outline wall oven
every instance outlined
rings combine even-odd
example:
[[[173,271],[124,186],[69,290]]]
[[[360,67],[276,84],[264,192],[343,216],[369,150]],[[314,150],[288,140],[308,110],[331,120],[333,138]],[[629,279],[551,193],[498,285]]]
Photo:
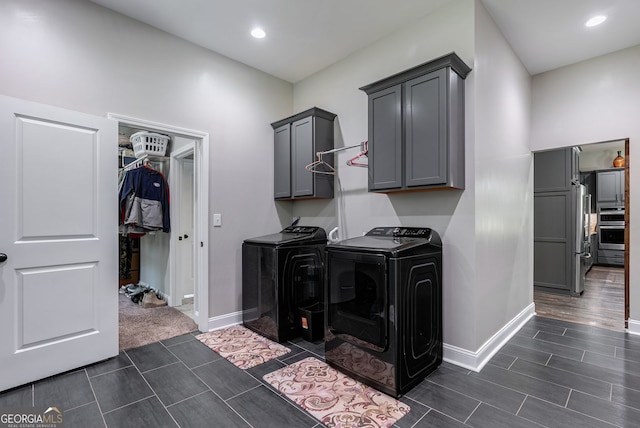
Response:
[[[620,226],[624,227],[625,223],[625,212],[624,207],[609,207],[605,208],[600,208],[598,214],[598,224],[604,226]]]
[[[625,248],[624,238],[625,222],[625,212],[624,207],[609,207],[605,208],[600,208],[598,215],[598,245],[600,249],[617,250],[624,250]]]
[[[599,249],[621,250],[625,250],[624,237],[624,226],[599,226],[599,234],[598,232],[599,240]]]

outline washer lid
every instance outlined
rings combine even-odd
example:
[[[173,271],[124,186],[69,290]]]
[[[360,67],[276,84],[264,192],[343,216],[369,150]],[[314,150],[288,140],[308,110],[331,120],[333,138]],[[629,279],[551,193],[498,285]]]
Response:
[[[354,250],[370,252],[389,252],[394,253],[405,252],[411,250],[420,250],[429,249],[433,250],[441,248],[441,241],[439,235],[431,229],[427,228],[378,227],[371,230],[364,236],[352,238],[329,244],[327,249],[335,249]]]
[[[300,243],[309,243],[314,242],[326,243],[326,233],[323,228],[312,226],[290,226],[277,233],[253,238],[245,239],[245,243],[269,245],[283,245],[288,244],[292,245]]]

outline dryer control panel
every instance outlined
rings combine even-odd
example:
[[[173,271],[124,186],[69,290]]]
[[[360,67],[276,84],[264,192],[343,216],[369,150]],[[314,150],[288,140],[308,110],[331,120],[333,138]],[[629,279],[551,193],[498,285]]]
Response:
[[[431,228],[409,227],[376,227],[368,232],[365,236],[369,236],[398,237],[405,237],[420,238],[429,239],[431,234]]]
[[[307,226],[289,226],[282,230],[281,233],[290,233],[311,234],[315,233],[320,229],[319,227]]]

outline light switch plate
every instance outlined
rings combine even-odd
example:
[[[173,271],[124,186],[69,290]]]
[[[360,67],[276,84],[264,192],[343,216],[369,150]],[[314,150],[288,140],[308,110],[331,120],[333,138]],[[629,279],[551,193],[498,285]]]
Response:
[[[217,213],[215,214],[213,214],[213,226],[216,227],[221,227],[222,225],[221,214]]]

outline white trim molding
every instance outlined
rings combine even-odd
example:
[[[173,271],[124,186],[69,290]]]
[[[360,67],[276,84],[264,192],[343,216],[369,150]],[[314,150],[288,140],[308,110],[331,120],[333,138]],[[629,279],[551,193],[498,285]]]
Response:
[[[628,327],[627,329],[628,333],[636,335],[640,335],[640,320],[636,320],[628,319],[627,322]]]
[[[238,311],[234,312],[210,318],[209,317],[208,324],[208,330],[206,331],[211,331],[227,327],[234,325],[242,324],[242,311]]]
[[[444,361],[463,367],[478,373],[484,366],[502,347],[511,337],[517,333],[520,329],[529,319],[535,315],[535,305],[532,303],[522,311],[495,334],[476,351],[471,351],[444,343],[443,357]]]
[[[484,366],[500,349],[511,337],[517,333],[520,329],[529,319],[535,315],[535,305],[531,303],[483,345],[478,351],[474,352],[461,348],[450,345],[444,344],[444,360],[448,362],[474,371],[479,372]],[[243,315],[242,311],[238,311],[210,318],[209,319],[207,331],[211,331],[242,323]]]

